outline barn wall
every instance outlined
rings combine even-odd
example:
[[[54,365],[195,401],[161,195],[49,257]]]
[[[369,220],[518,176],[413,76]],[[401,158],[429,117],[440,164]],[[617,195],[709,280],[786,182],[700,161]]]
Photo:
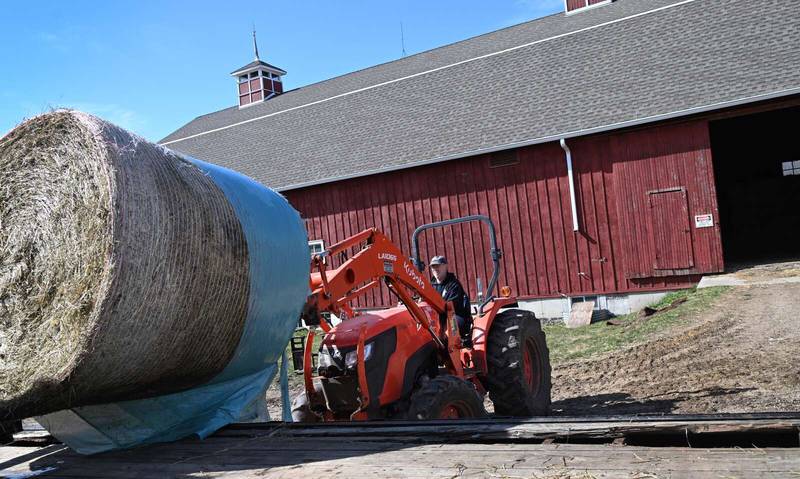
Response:
[[[507,284],[522,297],[572,296],[670,289],[689,286],[703,273],[723,270],[719,227],[694,229],[694,214],[717,214],[707,122],[696,121],[620,133],[573,139],[569,141],[573,156],[580,231],[573,232],[564,152],[557,143],[537,145],[496,154],[478,156],[285,192],[289,199],[305,218],[311,239],[323,239],[328,246],[373,225],[385,232],[410,254],[410,235],[419,224],[471,214],[487,214],[498,226],[499,244],[504,254],[500,285]],[[428,232],[419,245],[425,260],[436,254],[445,254],[474,299],[476,292],[476,277],[482,278],[484,286],[491,273],[487,238],[479,225],[469,225]],[[386,291],[376,291],[359,307],[394,303]],[[690,254],[692,266],[664,270],[663,265],[678,266]]]

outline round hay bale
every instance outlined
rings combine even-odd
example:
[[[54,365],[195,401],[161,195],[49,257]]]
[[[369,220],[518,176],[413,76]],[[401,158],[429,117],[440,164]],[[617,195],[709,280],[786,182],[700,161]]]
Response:
[[[28,120],[0,139],[0,418],[26,417],[75,406],[158,395],[186,389],[209,380],[228,364],[240,340],[247,315],[249,287],[248,245],[235,211],[220,188],[205,173],[184,158],[92,116],[72,111],[57,111]]]

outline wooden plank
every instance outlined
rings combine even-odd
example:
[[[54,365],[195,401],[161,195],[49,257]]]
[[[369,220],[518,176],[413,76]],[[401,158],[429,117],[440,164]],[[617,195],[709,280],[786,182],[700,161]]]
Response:
[[[318,438],[280,438],[272,437],[240,438],[215,438],[203,440],[188,440],[90,456],[93,462],[128,462],[170,460],[204,457],[217,460],[246,455],[252,452],[294,452],[298,454],[351,457],[361,454],[398,451],[429,453],[446,449],[457,453],[473,454],[491,450],[493,454],[525,454],[541,457],[559,456],[567,452],[589,457],[611,458],[632,453],[662,455],[668,455],[690,449],[686,447],[659,447],[627,446],[623,448],[601,444],[535,444],[523,442],[509,443],[450,443],[416,444],[388,439],[379,441],[354,441],[349,438],[339,442]],[[741,455],[766,455],[768,451],[776,460],[795,457],[800,453],[799,448],[775,448],[753,449],[729,448],[692,449],[699,456],[712,460],[726,461]],[[43,448],[21,447],[0,447],[0,455],[4,462],[20,457],[35,455],[39,457],[54,455],[59,461],[86,457],[73,452],[61,444]]]
[[[525,188],[527,211],[527,215],[530,219],[531,242],[528,246],[533,258],[536,280],[536,289],[532,290],[530,294],[543,295],[552,294],[548,272],[549,256],[547,248],[549,241],[544,232],[543,225],[545,219],[542,213],[538,190],[538,185],[542,182],[537,180],[537,159],[532,148],[526,148],[521,156],[521,161],[525,168],[525,174],[526,181]],[[527,262],[531,260],[526,258]]]
[[[787,432],[796,431],[800,426],[800,419],[685,420],[571,422],[552,422],[478,421],[468,423],[439,421],[431,423],[399,423],[337,424],[303,427],[287,427],[274,432],[275,436],[290,437],[338,437],[379,435],[397,437],[412,437],[427,441],[450,440],[488,440],[566,438],[613,438],[634,434],[670,434],[687,433],[691,434]]]
[[[575,192],[575,206],[577,213],[579,230],[572,233],[572,238],[576,248],[575,257],[576,268],[575,272],[577,281],[575,292],[599,290],[593,286],[594,276],[592,270],[592,243],[596,243],[594,236],[594,224],[596,214],[593,210],[594,189],[591,180],[591,168],[592,154],[576,155],[573,149],[572,161]],[[566,201],[571,204],[571,200],[567,196]],[[577,144],[570,142],[573,147]]]
[[[561,287],[559,271],[561,266],[562,258],[557,254],[558,250],[556,236],[556,227],[555,227],[549,199],[548,178],[545,167],[552,159],[540,154],[535,157],[537,161],[537,177],[542,179],[535,182],[538,184],[536,190],[538,210],[540,217],[544,245],[547,280],[548,289],[546,294],[561,294],[565,290]]]
[[[594,301],[583,301],[585,302],[574,303],[572,306],[570,316],[565,325],[569,328],[576,328],[590,325],[594,311],[595,303]]]
[[[520,291],[527,291],[531,294],[539,294],[539,287],[537,273],[537,266],[538,256],[535,250],[535,239],[532,234],[532,219],[528,212],[529,201],[527,197],[527,187],[529,182],[526,177],[528,169],[527,160],[527,156],[523,154],[526,150],[523,149],[518,153],[520,161],[519,172],[521,179],[515,186],[517,207],[517,214],[520,225],[519,233],[521,245],[520,259],[525,277],[525,290],[520,286],[515,295]]]
[[[469,469],[481,468],[488,464],[520,470],[538,470],[550,464],[559,464],[575,469],[610,469],[612,465],[625,465],[629,468],[635,461],[652,464],[655,470],[660,460],[666,457],[677,459],[688,455],[684,452],[634,452],[618,446],[610,446],[593,454],[576,451],[559,451],[545,455],[539,454],[535,451],[510,451],[491,448],[475,449],[466,453],[452,450],[448,447],[425,451],[412,448],[363,454],[343,454],[332,451],[277,451],[261,450],[239,451],[234,450],[212,456],[174,457],[146,457],[142,454],[127,459],[113,460],[101,458],[61,458],[57,461],[50,461],[48,465],[65,468],[89,466],[94,469],[114,470],[122,464],[141,473],[150,473],[165,469],[163,464],[182,472],[205,469],[212,467],[223,469],[264,469],[294,466],[318,465],[324,463],[353,464],[362,467],[385,466],[395,468],[412,466],[432,468],[457,463]],[[797,454],[786,457],[768,452],[758,455],[758,461],[751,461],[746,452],[724,456],[705,455],[701,450],[693,453],[694,461],[684,464],[677,461],[669,468],[673,470],[734,472],[767,470],[780,471],[788,472],[798,465]]]
[[[800,412],[772,412],[770,413],[720,413],[698,414],[661,414],[637,415],[581,416],[543,416],[524,418],[518,418],[498,416],[486,418],[461,419],[457,421],[449,420],[434,420],[422,422],[415,422],[399,420],[388,420],[361,422],[357,421],[333,422],[312,424],[284,423],[277,421],[257,423],[235,423],[228,425],[225,429],[266,429],[271,430],[289,428],[297,429],[335,427],[366,428],[370,427],[401,426],[416,427],[421,425],[425,426],[454,425],[469,426],[477,424],[553,424],[576,423],[624,423],[629,424],[651,422],[655,423],[684,422],[721,422],[744,421],[800,421]]]
[[[210,477],[294,477],[328,476],[405,477],[532,477],[546,474],[552,477],[566,477],[570,474],[591,474],[597,477],[637,477],[633,474],[647,472],[657,477],[666,474],[672,477],[708,477],[731,476],[786,477],[800,470],[800,449],[764,449],[760,450],[617,447],[598,445],[538,445],[524,444],[418,445],[365,443],[366,451],[346,450],[331,441],[316,441],[317,445],[333,446],[326,450],[314,449],[312,444],[294,439],[266,438],[261,441],[241,441],[237,444],[219,440],[189,441],[91,457],[83,457],[68,451],[46,454],[4,469],[1,474],[56,468],[40,477],[93,477],[132,478],[201,476]],[[342,447],[350,443],[338,442]]]

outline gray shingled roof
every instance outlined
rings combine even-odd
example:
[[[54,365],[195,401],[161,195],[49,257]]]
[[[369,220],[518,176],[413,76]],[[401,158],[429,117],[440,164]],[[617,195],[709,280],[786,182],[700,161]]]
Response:
[[[274,188],[285,189],[449,159],[503,148],[546,141],[749,102],[800,93],[800,9],[793,0],[620,0],[605,7],[571,15],[554,15],[290,91],[260,104],[238,110],[237,106],[199,117],[160,141],[170,148],[242,172]]]
[[[284,70],[261,60],[254,60],[246,65],[237,69],[230,74],[233,75],[237,73],[254,67],[261,66],[265,67],[282,72],[285,74],[287,73]]]

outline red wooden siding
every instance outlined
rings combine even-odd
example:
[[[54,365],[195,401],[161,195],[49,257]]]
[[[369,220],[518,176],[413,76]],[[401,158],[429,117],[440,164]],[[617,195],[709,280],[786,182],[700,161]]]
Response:
[[[492,168],[491,155],[483,155],[285,192],[288,198],[306,220],[310,239],[323,239],[327,246],[373,225],[384,231],[410,255],[410,235],[419,224],[471,214],[487,214],[498,227],[498,243],[504,254],[500,285],[507,284],[521,297],[546,297],[654,290],[689,286],[702,273],[723,269],[719,228],[694,229],[693,217],[698,214],[717,214],[707,124],[702,121],[568,140],[572,153],[580,231],[572,231],[570,198],[564,153],[557,142],[516,149],[517,163]],[[477,276],[485,283],[491,272],[487,238],[479,225],[463,225],[426,233],[419,244],[424,259],[443,253],[475,298]],[[650,192],[675,189],[685,192],[685,211],[678,215],[662,215],[654,222]],[[395,302],[386,291],[376,291],[361,306],[387,305]],[[655,200],[659,211],[684,208],[671,197]],[[682,246],[674,247],[669,235],[686,235],[687,224],[690,230]],[[693,265],[673,261],[681,255],[693,257]],[[662,270],[659,261],[670,267]]]
[[[693,219],[695,215],[712,214],[718,219],[708,127],[706,122],[697,121],[621,134],[611,136],[612,147],[615,152],[614,175],[618,186],[615,196],[621,223],[619,244],[625,250],[625,277],[632,280],[683,274],[696,274],[723,271],[722,251],[719,227],[695,229]],[[683,187],[687,198],[689,226],[694,263],[691,267],[662,270],[654,268],[655,253],[655,237],[664,232],[653,230],[652,220],[643,211],[649,210],[649,191]],[[684,219],[682,215],[670,220],[683,223]]]
[[[577,9],[582,8],[586,6],[586,0],[566,0],[566,5],[567,11],[571,11]]]
[[[261,101],[272,93],[283,93],[282,83],[279,79],[275,80],[258,77],[238,84],[239,98],[239,105],[243,106],[253,102]]]

